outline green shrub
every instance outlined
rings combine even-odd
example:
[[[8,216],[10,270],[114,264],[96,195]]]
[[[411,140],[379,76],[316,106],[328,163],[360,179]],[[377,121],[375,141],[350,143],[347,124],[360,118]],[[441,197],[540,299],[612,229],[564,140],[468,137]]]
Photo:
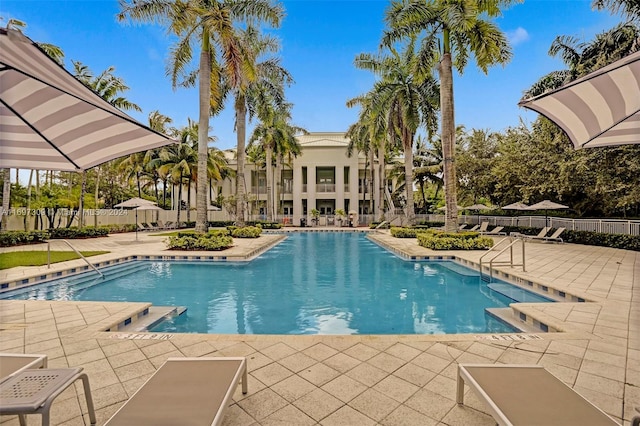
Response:
[[[213,236],[227,236],[231,235],[231,234],[230,230],[226,229],[213,229],[208,231],[208,235]]]
[[[9,232],[0,233],[0,247],[5,247],[28,244],[34,243],[38,243],[46,241],[50,236],[49,232],[45,231],[7,231]]]
[[[230,236],[218,235],[212,235],[208,234],[194,234],[181,236],[169,237],[168,244],[168,248],[174,250],[184,250],[193,251],[197,250],[210,251],[218,251],[226,249],[233,245],[233,240]]]
[[[400,238],[416,238],[418,233],[431,232],[426,228],[419,228],[411,227],[413,228],[399,227],[391,227],[390,232],[393,237]]]
[[[102,237],[107,236],[109,232],[109,228],[105,227],[85,227],[81,228],[73,227],[68,228],[52,228],[48,230],[52,239],[80,239]]]
[[[478,235],[477,233],[464,233],[468,235],[462,235],[463,233],[425,232],[417,234],[418,244],[423,247],[435,250],[468,250],[487,249],[493,246],[494,243],[492,238]],[[467,234],[476,234],[470,235]]]
[[[239,238],[258,238],[262,232],[262,228],[255,226],[248,226],[244,227],[238,227],[234,229],[231,233],[232,237]]]
[[[247,227],[248,226],[255,226],[259,227],[263,229],[281,229],[283,226],[283,224],[278,222],[258,221],[250,221],[246,222]]]
[[[432,221],[434,222],[426,221],[420,221],[416,223],[416,226],[425,227],[430,227],[428,228],[437,227],[442,227],[446,224],[444,222],[440,222]]]
[[[233,221],[212,221],[208,222],[208,227],[217,228],[223,228],[234,225],[235,222]]]

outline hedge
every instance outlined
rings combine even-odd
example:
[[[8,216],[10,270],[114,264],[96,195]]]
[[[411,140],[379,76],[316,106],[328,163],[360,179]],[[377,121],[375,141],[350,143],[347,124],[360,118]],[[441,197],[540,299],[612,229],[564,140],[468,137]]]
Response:
[[[236,223],[233,221],[209,221],[208,223],[208,227],[219,228],[226,228],[226,227],[234,225]]]
[[[263,229],[281,229],[283,226],[283,224],[278,222],[260,221],[247,221],[246,224],[248,226],[255,226],[259,227]]]
[[[477,233],[465,233],[466,235],[447,233],[426,232],[417,234],[418,244],[423,247],[435,250],[469,250],[488,249],[492,247],[494,243],[492,238],[478,235]],[[470,234],[476,234],[474,236]]]
[[[239,238],[258,238],[262,232],[262,228],[255,226],[246,226],[244,227],[236,227],[231,233],[232,237]]]
[[[416,238],[417,234],[423,232],[428,232],[426,228],[415,228],[395,227],[391,227],[390,232],[393,237],[400,238]]]
[[[53,228],[49,229],[50,237],[52,239],[80,239],[100,237],[107,236],[109,232],[109,229],[105,227],[85,227],[81,228],[73,227],[67,228]]]
[[[28,244],[35,243],[40,243],[46,241],[50,236],[49,232],[45,231],[9,231],[7,232],[0,233],[0,247],[5,247]]]
[[[220,235],[208,233],[206,234],[187,234],[179,233],[183,236],[170,236],[167,244],[169,249],[174,250],[188,250],[193,251],[197,250],[210,251],[218,251],[226,249],[233,245],[233,240],[231,236],[225,235]]]

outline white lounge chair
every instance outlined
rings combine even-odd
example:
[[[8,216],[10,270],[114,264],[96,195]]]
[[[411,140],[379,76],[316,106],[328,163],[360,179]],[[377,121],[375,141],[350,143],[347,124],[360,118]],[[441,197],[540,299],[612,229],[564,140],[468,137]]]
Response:
[[[488,228],[489,222],[482,222],[480,226],[477,230],[478,230],[478,232],[482,233],[486,232]]]
[[[548,227],[545,227],[541,229],[541,230],[538,234],[534,236],[532,235],[528,235],[515,232],[510,233],[509,235],[514,237],[528,239],[540,239],[546,236],[549,231],[552,228]]]
[[[547,237],[545,237],[541,238],[545,241],[547,241],[558,242],[563,243],[563,239],[559,236],[567,229],[563,227],[560,228],[556,229],[556,231],[551,235]]]
[[[41,354],[24,354],[4,353],[0,353],[0,383],[8,377],[16,374],[28,369],[47,368],[47,355]]]
[[[458,364],[457,393],[456,400],[458,404],[463,405],[465,382],[479,398],[488,404],[490,413],[499,425],[561,425],[620,426],[618,423],[540,365]]]
[[[473,227],[467,230],[464,231],[477,231],[480,227],[480,225],[474,225]]]
[[[506,232],[501,232],[504,227],[502,226],[496,226],[496,227],[492,229],[485,232],[481,232],[481,234],[486,235],[506,235]]]
[[[110,426],[185,425],[188,418],[188,425],[218,425],[222,423],[223,417],[238,383],[242,381],[242,392],[247,394],[247,372],[246,357],[204,357],[202,358],[169,358],[105,424]]]

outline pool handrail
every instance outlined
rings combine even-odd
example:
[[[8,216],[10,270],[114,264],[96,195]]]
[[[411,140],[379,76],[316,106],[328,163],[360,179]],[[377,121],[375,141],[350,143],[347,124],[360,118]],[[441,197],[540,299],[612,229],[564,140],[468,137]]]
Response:
[[[77,254],[96,272],[103,278],[104,278],[104,276],[102,272],[98,270],[95,266],[88,261],[85,256],[80,253],[70,242],[64,239],[60,239],[59,241],[61,241],[65,243]],[[50,268],[51,262],[51,251],[50,249],[51,245],[50,241],[47,241],[47,267]]]

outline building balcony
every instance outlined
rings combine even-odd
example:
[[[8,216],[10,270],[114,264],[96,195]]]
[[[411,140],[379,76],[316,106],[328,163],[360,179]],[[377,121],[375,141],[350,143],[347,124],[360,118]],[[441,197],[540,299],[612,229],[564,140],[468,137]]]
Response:
[[[316,184],[316,192],[318,193],[322,193],[335,192],[336,186],[335,184]]]

